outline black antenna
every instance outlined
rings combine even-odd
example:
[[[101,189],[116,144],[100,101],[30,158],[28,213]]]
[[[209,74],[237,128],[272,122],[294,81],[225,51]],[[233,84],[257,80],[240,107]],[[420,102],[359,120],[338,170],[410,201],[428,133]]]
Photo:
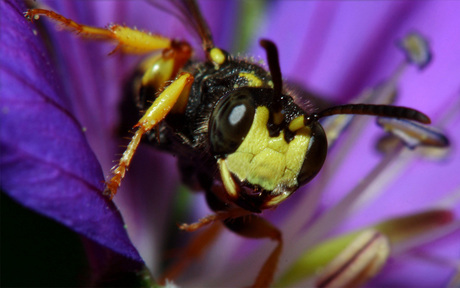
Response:
[[[261,39],[259,43],[266,51],[268,64],[273,83],[274,89],[274,98],[277,104],[281,110],[281,105],[279,104],[279,100],[281,95],[282,89],[282,77],[280,68],[279,61],[278,51],[276,45],[272,41],[265,39]]]
[[[200,36],[201,37],[203,49],[208,52],[214,47],[213,38],[207,23],[203,17],[197,4],[195,0],[184,0],[182,5],[185,5],[185,8],[191,16],[194,21],[194,25]]]
[[[406,119],[418,122],[425,124],[430,124],[431,122],[430,118],[424,114],[416,110],[409,108],[397,106],[383,105],[359,104],[350,104],[344,105],[331,107],[317,113],[309,116],[305,118],[305,125],[324,117],[341,114],[369,115],[374,116],[397,118]]]

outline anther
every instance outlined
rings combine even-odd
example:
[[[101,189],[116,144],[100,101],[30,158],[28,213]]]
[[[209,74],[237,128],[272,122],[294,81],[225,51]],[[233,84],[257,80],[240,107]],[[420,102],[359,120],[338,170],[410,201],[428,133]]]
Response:
[[[365,230],[357,236],[353,242],[348,246],[332,261],[322,270],[319,277],[317,278],[315,286],[323,288],[328,287],[357,287],[366,282],[382,269],[389,255],[390,249],[389,242],[387,238],[375,230]]]
[[[420,69],[425,68],[429,63],[432,58],[432,54],[427,40],[419,34],[414,32],[405,36],[402,40],[398,42],[398,46],[402,49],[406,56],[408,62],[415,65]]]

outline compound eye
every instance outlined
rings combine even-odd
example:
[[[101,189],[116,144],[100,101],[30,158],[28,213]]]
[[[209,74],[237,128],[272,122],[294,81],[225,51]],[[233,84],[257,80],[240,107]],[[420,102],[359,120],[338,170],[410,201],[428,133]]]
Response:
[[[324,131],[321,125],[317,122],[310,123],[311,135],[309,145],[307,151],[305,155],[304,162],[298,175],[297,178],[299,186],[303,185],[312,180],[321,169],[325,160],[327,153],[327,139]]]
[[[254,118],[255,110],[253,98],[249,90],[242,88],[231,93],[219,102],[213,112],[210,119],[210,141],[212,150],[215,155],[224,155],[233,153],[240,146],[251,127]]]

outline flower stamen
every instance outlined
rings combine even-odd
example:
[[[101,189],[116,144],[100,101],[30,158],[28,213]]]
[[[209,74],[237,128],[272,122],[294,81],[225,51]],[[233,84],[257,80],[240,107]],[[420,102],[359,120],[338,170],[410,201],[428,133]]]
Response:
[[[323,288],[332,287],[356,287],[364,283],[380,271],[387,259],[390,251],[389,241],[385,236],[374,230],[366,230],[359,234],[352,243],[345,248],[338,256],[323,269],[314,286]]]

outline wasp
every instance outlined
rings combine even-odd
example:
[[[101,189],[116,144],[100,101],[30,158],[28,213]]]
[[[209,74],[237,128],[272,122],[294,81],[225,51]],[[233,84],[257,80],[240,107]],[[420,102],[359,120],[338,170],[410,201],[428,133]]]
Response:
[[[98,28],[77,23],[52,11],[41,9],[30,9],[24,14],[30,21],[43,15],[82,37],[110,41],[116,44],[115,51],[148,55],[142,62],[133,77],[134,100],[138,109],[140,119],[133,127],[134,135],[118,163],[112,170],[103,193],[111,198],[115,196],[142,139],[159,149],[175,154],[185,183],[192,187],[199,187],[204,191],[208,205],[215,213],[192,224],[182,224],[180,229],[194,231],[212,222],[220,221],[230,230],[244,237],[253,238],[270,238],[278,243],[270,253],[256,278],[253,286],[258,287],[270,286],[283,246],[282,233],[259,214],[264,210],[277,207],[299,188],[313,179],[321,169],[325,161],[328,149],[328,141],[320,119],[338,114],[367,115],[400,119],[427,124],[431,121],[425,114],[410,108],[386,105],[352,104],[329,107],[318,111],[311,105],[306,107],[297,103],[302,94],[285,86],[281,73],[277,47],[271,40],[263,39],[260,44],[266,52],[267,68],[249,59],[235,57],[223,49],[215,46],[208,26],[195,2],[186,0],[176,3],[193,29],[199,36],[205,57],[202,61],[194,59],[192,46],[186,41],[170,39],[164,35],[150,34],[119,25],[112,25],[107,28]]]

